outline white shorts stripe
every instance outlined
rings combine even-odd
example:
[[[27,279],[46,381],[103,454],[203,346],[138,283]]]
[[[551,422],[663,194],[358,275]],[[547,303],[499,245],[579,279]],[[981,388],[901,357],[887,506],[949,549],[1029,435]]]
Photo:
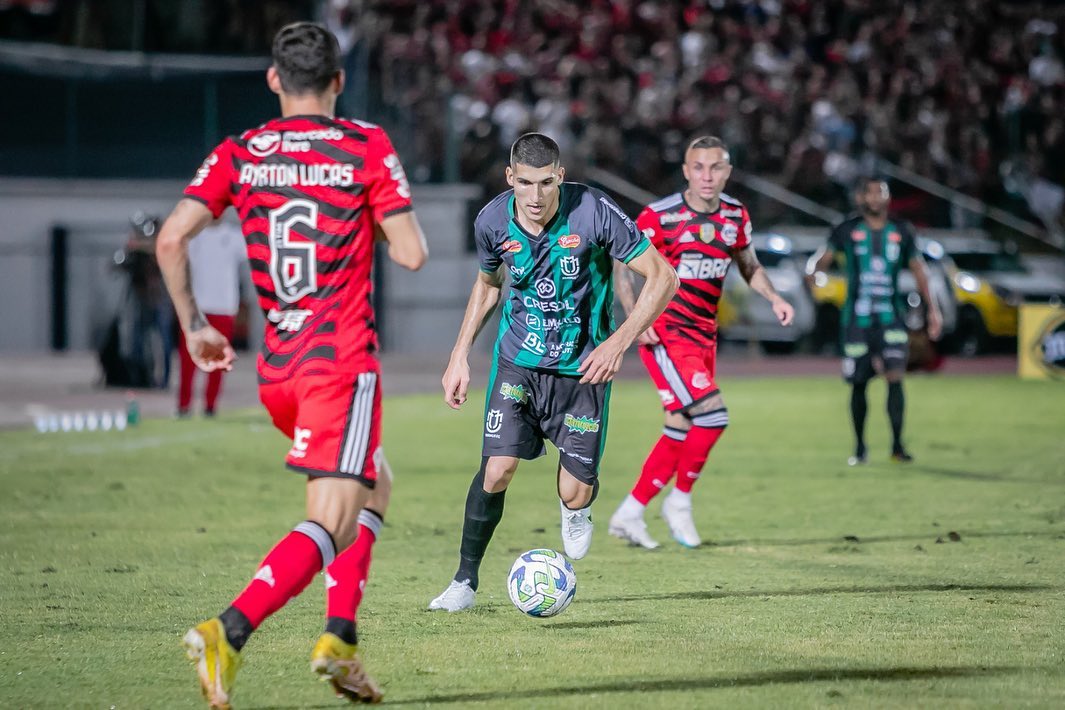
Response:
[[[680,401],[682,405],[688,405],[692,403],[692,398],[675,366],[669,358],[668,354],[665,347],[660,344],[653,346],[655,360],[674,393]]]
[[[377,373],[363,373],[358,376],[357,389],[351,411],[351,418],[346,436],[344,451],[340,466],[340,472],[361,475],[365,464],[372,425],[372,411],[376,388]]]

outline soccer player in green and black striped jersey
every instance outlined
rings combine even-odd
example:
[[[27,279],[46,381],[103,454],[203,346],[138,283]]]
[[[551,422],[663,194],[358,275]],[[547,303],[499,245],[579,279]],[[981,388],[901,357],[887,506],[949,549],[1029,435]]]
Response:
[[[624,352],[664,309],[678,287],[676,273],[618,206],[603,193],[580,183],[565,182],[556,142],[541,134],[529,133],[515,141],[506,175],[511,188],[485,205],[474,223],[480,269],[443,382],[446,403],[457,410],[465,401],[470,378],[468,354],[477,335],[501,298],[505,275],[509,274],[510,284],[497,337],[486,398],[482,459],[467,496],[458,572],[447,589],[428,608],[457,611],[473,606],[480,562],[502,513],[505,491],[520,461],[545,454],[544,441],[549,439],[559,450],[558,480],[564,549],[570,558],[581,559],[591,543],[590,507],[598,487],[598,469],[606,436],[610,381],[619,369]],[[616,259],[647,279],[631,315],[614,330],[612,268]]]
[[[904,463],[913,460],[902,444],[904,400],[902,382],[908,356],[908,333],[904,322],[905,302],[897,284],[901,269],[910,268],[915,278],[919,292],[927,307],[929,338],[938,339],[941,328],[941,318],[936,302],[930,297],[927,268],[915,244],[911,226],[888,216],[890,193],[886,181],[876,177],[862,177],[856,185],[855,198],[860,214],[843,222],[832,231],[827,244],[815,257],[813,271],[825,271],[838,253],[844,257],[848,293],[841,315],[841,334],[844,352],[843,375],[852,386],[851,411],[856,441],[855,454],[847,460],[850,465],[864,464],[867,454],[864,436],[864,426],[867,408],[866,387],[879,365],[888,383],[887,407],[893,435],[891,458]]]

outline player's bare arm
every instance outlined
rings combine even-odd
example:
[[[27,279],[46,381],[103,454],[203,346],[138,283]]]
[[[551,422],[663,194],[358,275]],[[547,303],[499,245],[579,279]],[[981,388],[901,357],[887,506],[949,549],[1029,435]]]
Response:
[[[769,301],[774,313],[782,325],[787,326],[792,323],[794,316],[794,309],[791,304],[778,294],[772,284],[764,267],[760,264],[753,246],[749,245],[736,254],[735,259],[741,274],[750,287]]]
[[[929,338],[937,341],[941,334],[942,324],[942,317],[936,302],[932,297],[930,289],[927,266],[924,260],[919,254],[910,259],[909,267],[914,276],[919,293],[927,305],[928,331]]]
[[[158,263],[185,336],[191,358],[200,369],[208,372],[220,369],[230,371],[236,358],[235,353],[227,338],[207,323],[193,296],[189,265],[188,244],[213,218],[211,211],[203,204],[187,197],[178,203],[162,227],[156,245],[156,252]]]
[[[633,272],[622,262],[614,261],[614,276],[615,292],[627,318],[632,313],[636,300]],[[648,327],[637,339],[638,344],[651,345],[659,343],[660,339],[652,327]]]
[[[445,403],[453,409],[459,409],[466,400],[470,377],[468,358],[473,343],[499,302],[503,283],[503,273],[501,268],[493,273],[479,272],[471,293],[460,329],[446,370],[442,379]]]
[[[664,310],[680,285],[675,271],[655,249],[649,248],[628,263],[628,267],[646,280],[631,312],[619,328],[593,351],[581,364],[578,370],[582,375],[581,383],[594,384],[611,381],[620,368],[624,353],[636,338],[645,331]]]
[[[418,271],[427,260],[428,254],[426,238],[414,212],[408,211],[385,218],[379,224],[381,239],[387,242],[389,258],[396,264],[412,271]]]
[[[814,277],[817,273],[827,271],[830,267],[835,257],[835,251],[823,245],[807,261],[805,279],[810,288],[814,288]]]

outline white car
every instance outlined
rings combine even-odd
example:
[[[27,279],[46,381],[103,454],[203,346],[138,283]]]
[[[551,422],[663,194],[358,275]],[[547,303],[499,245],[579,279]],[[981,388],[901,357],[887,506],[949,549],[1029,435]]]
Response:
[[[815,324],[815,304],[805,284],[802,259],[793,253],[791,240],[783,235],[769,233],[755,233],[751,239],[759,260],[765,269],[776,291],[792,305],[795,311],[794,323],[787,327],[780,325],[768,301],[750,289],[735,265],[727,275],[718,314],[719,334],[724,340],[759,340],[768,352],[791,352],[812,332]]]

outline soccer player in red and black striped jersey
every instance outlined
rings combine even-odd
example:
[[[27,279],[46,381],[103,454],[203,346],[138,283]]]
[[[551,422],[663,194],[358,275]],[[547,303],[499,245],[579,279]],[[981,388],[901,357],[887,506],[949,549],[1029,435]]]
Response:
[[[260,397],[277,427],[294,441],[285,461],[289,469],[307,475],[307,518],[268,552],[248,586],[221,615],[188,631],[184,642],[198,669],[203,690],[212,707],[228,707],[242,647],[254,629],[307,586],[324,567],[328,600],[325,630],[312,654],[312,668],[341,695],[356,701],[378,701],[382,695],[356,655],[355,617],[390,490],[390,473],[380,451],[380,384],[370,278],[375,239],[386,239],[391,260],[414,271],[427,259],[425,238],[412,209],[409,183],[386,133],[374,124],[334,117],[335,104],[345,82],[337,39],[319,24],[297,23],[282,28],[275,38],[267,85],[280,99],[281,117],[222,142],[206,159],[162,229],[156,250],[193,360],[204,370],[231,369],[235,354],[226,338],[206,322],[191,293],[188,271],[188,241],[229,206],[236,208],[242,224],[254,283],[267,321],[258,366]]]
[[[751,244],[751,221],[744,204],[722,193],[732,169],[728,149],[717,137],[703,136],[692,141],[686,150],[683,171],[688,188],[648,205],[637,218],[637,225],[676,270],[681,284],[666,310],[639,339],[641,358],[656,386],[666,413],[663,434],[648,456],[637,483],[610,520],[609,533],[650,550],[659,546],[647,532],[642,513],[652,498],[676,476],[674,488],[662,503],[662,514],[675,540],[686,547],[695,547],[702,543],[692,520],[691,491],[711,451],[728,424],[728,412],[715,381],[717,309],[727,271],[734,259],[750,287],[768,300],[782,325],[791,324],[794,308],[775,291]],[[618,294],[627,311],[633,303],[632,288],[626,273],[618,277]]]

